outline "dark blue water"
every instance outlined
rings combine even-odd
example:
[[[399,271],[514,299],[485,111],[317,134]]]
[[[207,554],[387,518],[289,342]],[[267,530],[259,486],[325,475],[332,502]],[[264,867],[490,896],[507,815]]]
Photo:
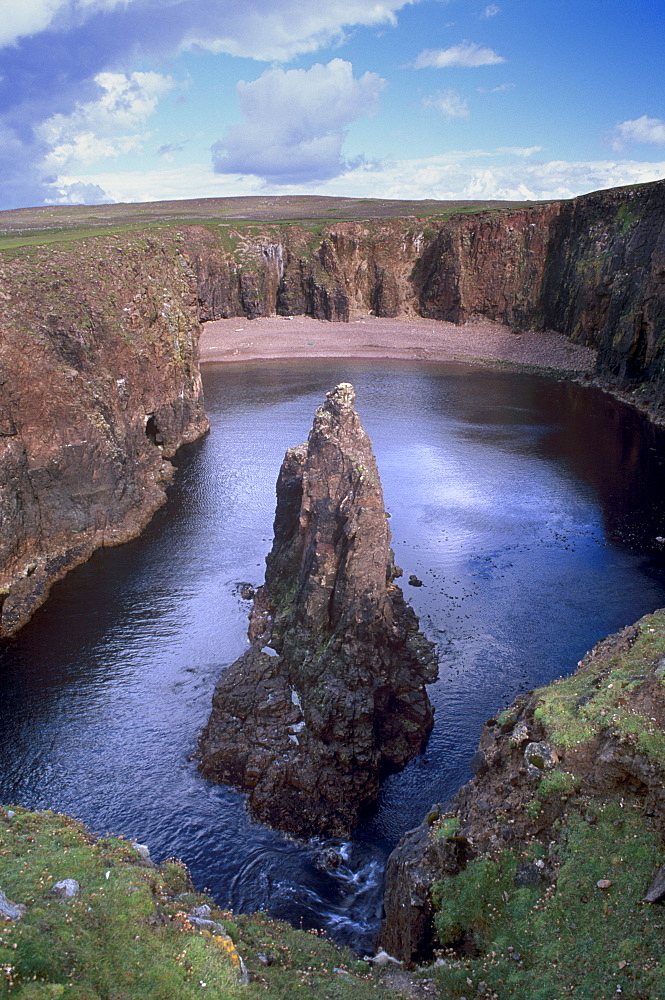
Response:
[[[220,902],[246,911],[260,908],[304,926],[324,927],[338,938],[368,948],[380,914],[381,875],[386,854],[403,832],[416,824],[432,803],[446,800],[466,778],[483,721],[523,690],[568,672],[598,639],[665,603],[665,557],[654,537],[665,535],[663,438],[627,409],[596,391],[545,378],[466,367],[320,361],[206,370],[205,394],[213,431],[207,438],[181,452],[169,500],[139,540],[98,554],[59,585],[30,624],[0,652],[0,800],[72,813],[98,832],[121,832],[149,845],[156,860],[175,855],[186,860],[198,887],[209,887]],[[342,379],[356,384],[358,410],[373,441],[404,582],[413,573],[425,583],[420,589],[403,584],[427,634],[440,644],[440,680],[430,689],[437,719],[425,754],[386,781],[378,807],[344,850],[348,862],[328,875],[316,866],[321,844],[299,845],[249,820],[240,793],[202,781],[189,757],[207,717],[216,676],[245,648],[248,605],[239,595],[238,582],[260,583],[272,535],[275,481],[285,449],[304,440],[326,391]]]

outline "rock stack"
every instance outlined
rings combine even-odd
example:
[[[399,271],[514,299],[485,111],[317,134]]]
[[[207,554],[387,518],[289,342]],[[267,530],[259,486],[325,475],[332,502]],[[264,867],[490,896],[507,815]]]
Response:
[[[354,408],[355,393],[351,384],[341,383],[317,411],[307,444],[287,451],[278,479],[273,548],[267,558],[265,582],[257,593],[250,621],[250,648],[222,674],[215,691],[211,716],[200,740],[200,768],[207,777],[249,791],[249,809],[259,820],[296,835],[347,835],[357,823],[360,809],[377,798],[380,777],[401,767],[424,746],[434,715],[424,686],[437,678],[437,663],[433,644],[418,631],[418,620],[393,581],[397,575],[379,477],[371,443]]]

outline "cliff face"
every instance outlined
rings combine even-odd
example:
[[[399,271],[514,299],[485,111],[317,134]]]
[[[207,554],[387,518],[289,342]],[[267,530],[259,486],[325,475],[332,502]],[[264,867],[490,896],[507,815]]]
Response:
[[[15,631],[45,597],[51,582],[103,544],[112,544],[136,533],[164,497],[163,483],[170,473],[168,455],[206,429],[196,353],[198,321],[224,317],[301,314],[341,322],[367,310],[386,317],[415,314],[461,323],[476,313],[520,327],[554,329],[599,350],[599,376],[630,390],[656,418],[665,408],[665,181],[633,188],[594,193],[565,203],[415,217],[332,223],[214,223],[158,233],[102,237],[23,250],[0,268],[0,568],[1,636]]]
[[[665,349],[665,181],[636,187],[594,193],[563,204],[550,233],[541,300],[542,319],[545,326],[565,332],[572,340],[599,348],[599,367],[621,379],[662,382]]]
[[[538,306],[551,226],[560,208],[556,204],[513,210],[497,210],[437,219],[400,219],[361,223],[340,223],[307,231],[298,226],[276,227],[251,237],[232,230],[221,236],[199,228],[190,249],[198,277],[202,319],[227,318],[234,315],[258,316],[306,314],[318,319],[347,322],[353,315],[371,310],[375,315],[389,317],[414,314],[461,323],[475,313],[523,327],[532,322]]]
[[[201,319],[243,316],[307,314],[320,319],[343,321],[368,310],[385,317],[415,314],[462,324],[475,313],[521,328],[556,330],[599,350],[599,372],[619,381],[648,382],[655,388],[650,401],[655,409],[662,404],[665,381],[662,374],[665,340],[665,181],[635,187],[598,192],[566,202],[417,218],[319,225],[307,231],[302,225],[263,227],[257,231],[220,227],[219,232],[191,230],[190,251],[198,278]]]
[[[46,597],[51,584],[102,545],[116,544],[136,535],[163,500],[173,465],[168,461],[181,443],[194,440],[207,430],[197,355],[196,287],[186,263],[174,248],[136,237],[130,240],[110,237],[34,251],[3,263],[0,269],[0,634],[7,636],[19,628]]]
[[[551,228],[560,210],[558,203],[515,210],[451,216],[424,250],[414,269],[413,282],[420,315],[462,324],[474,313],[504,322],[519,328],[533,326],[539,305],[542,277],[547,259]]]
[[[392,580],[396,574],[380,484],[371,445],[353,408],[354,391],[344,383],[331,392],[317,412],[307,445],[288,450],[278,479],[274,545],[267,559],[266,580],[256,599],[250,627],[251,648],[223,673],[215,691],[211,716],[200,742],[201,768],[206,775],[249,791],[249,806],[258,819],[297,835],[346,835],[356,825],[359,809],[377,796],[380,776],[401,766],[421,748],[432,726],[432,711],[424,685],[437,677],[437,663],[432,644],[419,633],[417,618]]]
[[[203,321],[240,315],[250,318],[269,315],[308,315],[321,320],[347,321],[356,313],[372,310],[376,315],[390,317],[412,313],[416,305],[409,278],[413,263],[425,242],[421,225],[414,220],[390,220],[385,222],[339,223],[308,230],[299,225],[264,227],[253,233],[227,227],[215,234],[200,227],[190,231],[190,252],[199,281],[200,316]]]

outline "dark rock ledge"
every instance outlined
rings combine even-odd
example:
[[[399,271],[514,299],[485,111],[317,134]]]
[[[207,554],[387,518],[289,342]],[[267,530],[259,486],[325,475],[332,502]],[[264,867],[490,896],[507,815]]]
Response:
[[[434,715],[424,686],[438,676],[434,647],[418,630],[418,620],[393,581],[397,575],[378,473],[370,442],[355,411],[353,386],[342,382],[317,411],[307,444],[288,450],[279,474],[273,548],[267,559],[265,583],[256,596],[250,622],[251,647],[222,674],[215,691],[211,716],[200,740],[200,768],[207,777],[249,791],[249,809],[259,820],[296,835],[346,835],[356,825],[360,809],[376,799],[381,776],[403,766],[425,743]]]

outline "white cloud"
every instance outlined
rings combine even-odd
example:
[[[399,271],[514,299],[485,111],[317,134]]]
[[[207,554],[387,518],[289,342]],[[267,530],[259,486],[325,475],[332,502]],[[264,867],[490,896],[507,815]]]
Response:
[[[81,24],[100,11],[121,13],[128,8],[142,17],[143,32],[154,39],[165,38],[169,47],[195,48],[270,61],[286,61],[301,53],[314,51],[340,37],[346,28],[357,26],[395,25],[397,11],[420,0],[329,0],[325,3],[315,0],[213,0],[2,0],[0,23],[0,47],[49,28],[67,28]],[[127,46],[145,40],[128,35]]]
[[[250,57],[267,61],[288,61],[300,53],[313,52],[341,37],[346,27],[363,26],[396,25],[395,11],[420,0],[329,0],[325,3],[315,0],[246,0],[241,4],[234,0],[224,0],[219,5],[224,13],[210,26],[208,17],[198,25],[194,20],[183,41],[186,47],[199,47],[210,51]]]
[[[106,196],[99,201],[109,200],[113,202],[134,203],[212,197],[233,197],[252,196],[265,193],[265,185],[259,178],[251,176],[220,175],[212,172],[209,164],[190,163],[175,167],[167,166],[154,169],[115,172],[110,170],[86,174],[81,173],[61,176],[53,188],[53,201],[61,201],[71,187],[79,183],[97,186]]]
[[[43,164],[44,170],[58,173],[70,169],[74,164],[87,165],[101,159],[117,156],[140,149],[147,136],[141,129],[156,107],[159,100],[172,86],[172,79],[153,72],[136,72],[129,75],[107,72],[96,75],[95,80],[102,92],[98,100],[78,104],[70,115],[56,114],[42,122],[35,130],[38,137],[49,149]]]
[[[94,12],[101,10],[108,10],[142,0],[2,0],[2,10],[0,20],[0,46],[11,44],[23,37],[30,36],[57,24],[59,19],[65,16],[71,21],[81,19]]]
[[[35,33],[48,27],[56,13],[65,6],[64,0],[4,0],[0,20],[0,46],[11,44],[21,37]]]
[[[636,119],[624,121],[616,126],[613,135],[612,145],[614,149],[620,150],[630,143],[665,145],[665,121],[644,115]]]
[[[488,19],[493,17],[497,15],[500,11],[500,7],[493,3],[485,7],[483,11],[481,16]]]
[[[376,169],[361,167],[329,182],[314,193],[405,199],[426,198],[449,200],[551,200],[571,198],[590,191],[656,180],[665,177],[665,161],[650,163],[627,160],[610,160],[586,162],[572,161],[536,161],[519,154],[506,162],[506,152],[474,150],[464,152],[456,151],[440,156],[382,164]]]
[[[358,165],[333,178],[308,184],[288,186],[265,183],[255,176],[215,175],[203,163],[149,171],[71,175],[60,179],[61,187],[78,183],[99,185],[113,201],[135,202],[205,197],[241,196],[279,194],[304,194],[391,199],[482,200],[550,200],[571,198],[591,191],[665,178],[665,161],[648,163],[629,160],[577,161],[533,161],[526,157],[526,150],[487,150],[475,149],[426,158]],[[515,158],[507,159],[511,151]]]
[[[530,157],[537,153],[542,151],[544,147],[538,146],[533,146],[529,147],[499,147],[497,151],[498,152],[520,157]]]
[[[439,111],[448,119],[463,118],[469,118],[469,109],[466,100],[460,97],[458,93],[452,89],[449,89],[444,92],[425,98],[423,103],[427,106],[436,108]]]
[[[446,49],[431,49],[423,50],[417,57],[413,65],[415,69],[430,68],[446,68],[455,66],[471,68],[502,63],[506,61],[492,49],[468,42],[464,42]]]
[[[78,181],[68,184],[61,184],[57,186],[54,202],[58,204],[78,204],[95,205],[112,203],[112,200],[104,189],[96,183],[86,183]]]
[[[240,108],[246,121],[228,128],[223,137],[212,147],[214,168],[219,173],[254,174],[279,183],[304,182],[331,177],[345,170],[341,151],[346,133],[344,127],[354,120],[375,112],[385,81],[375,73],[366,73],[358,79],[354,79],[352,64],[340,59],[335,59],[326,65],[316,64],[309,70],[269,70],[252,82],[240,81],[237,86]]]

